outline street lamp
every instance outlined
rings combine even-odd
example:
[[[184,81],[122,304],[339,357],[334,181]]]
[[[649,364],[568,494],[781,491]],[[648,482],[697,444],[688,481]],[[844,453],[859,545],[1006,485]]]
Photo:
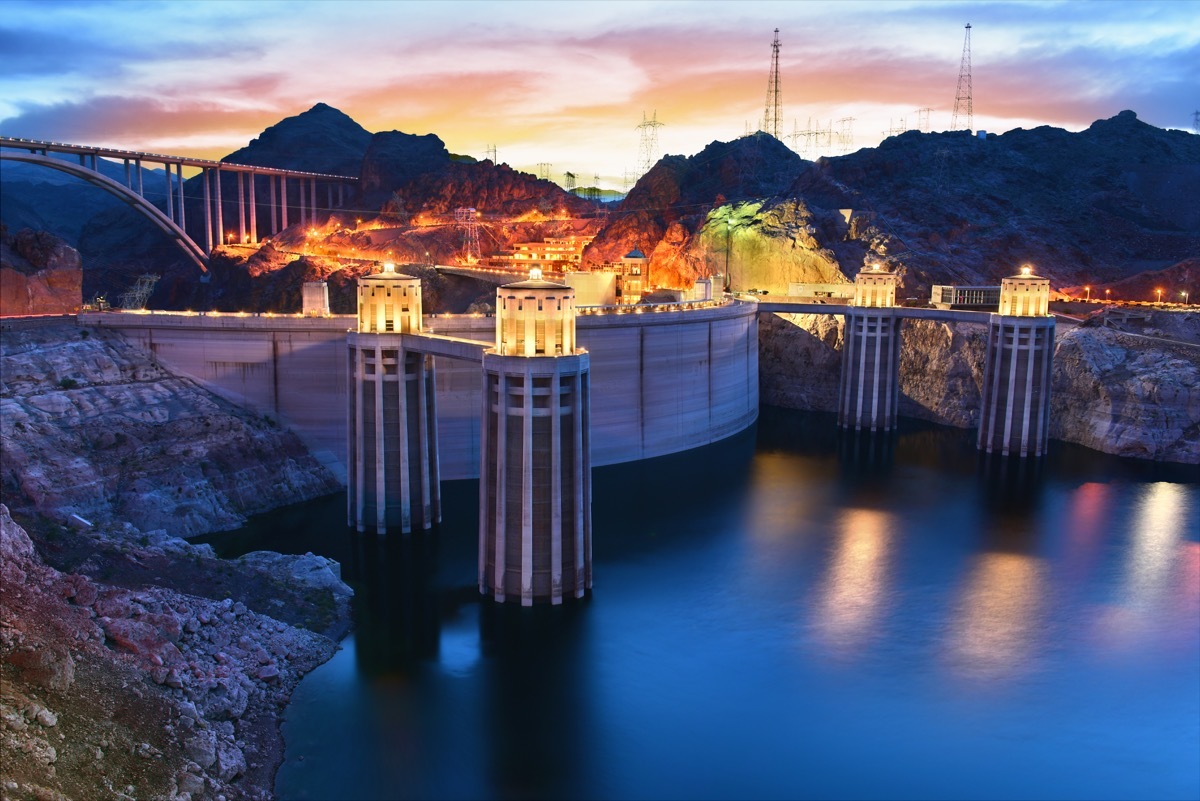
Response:
[[[1106,289],[1105,292],[1106,297],[1106,301],[1107,303],[1110,299],[1111,293],[1111,289]]]
[[[1185,290],[1180,292],[1183,298],[1183,305],[1187,306],[1188,302],[1189,292]]]
[[[1160,287],[1155,290],[1157,294],[1157,302],[1161,304],[1163,290]]]
[[[1090,303],[1090,286],[1085,286],[1086,295],[1085,300]]]

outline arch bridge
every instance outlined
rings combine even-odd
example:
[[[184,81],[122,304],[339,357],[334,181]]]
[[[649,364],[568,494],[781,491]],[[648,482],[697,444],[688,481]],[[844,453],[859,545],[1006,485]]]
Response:
[[[0,160],[30,163],[71,174],[113,194],[142,213],[178,245],[205,272],[207,258],[217,244],[233,240],[234,230],[225,227],[236,223],[236,242],[255,243],[296,223],[307,225],[315,220],[317,210],[333,210],[335,193],[338,207],[345,203],[345,189],[359,184],[356,177],[291,170],[188,157],[0,136]],[[144,163],[163,166],[164,183],[161,189],[149,188],[145,180]],[[100,172],[100,159],[124,163],[124,182],[115,180]],[[195,202],[203,204],[197,213],[204,219],[187,224],[187,207],[192,204],[195,220]],[[185,196],[185,183],[193,183],[200,178],[198,196]],[[183,168],[200,169],[200,173],[185,182]],[[324,187],[325,206],[318,208],[318,187]],[[77,156],[77,164],[60,156]],[[232,174],[234,187],[229,184],[228,174]]]

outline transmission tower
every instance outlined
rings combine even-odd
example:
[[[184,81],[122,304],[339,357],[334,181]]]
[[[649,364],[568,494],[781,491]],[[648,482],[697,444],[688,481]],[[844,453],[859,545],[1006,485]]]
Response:
[[[480,246],[478,230],[477,213],[476,208],[458,208],[454,211],[456,224],[463,226],[463,259],[466,264],[476,264],[480,259]]]
[[[487,146],[486,158],[494,164],[498,164],[497,157],[497,148],[495,144]]]
[[[1193,114],[1193,131],[1198,134],[1200,134],[1200,110],[1196,110]]]
[[[889,120],[889,128],[882,132],[884,137],[888,137],[898,135],[909,130],[907,126],[905,117],[901,117],[898,125],[893,125],[890,117]]]
[[[144,274],[138,278],[133,287],[121,294],[118,300],[118,307],[125,310],[144,310],[150,295],[161,276],[150,274]]]
[[[564,175],[564,189],[568,192],[573,192],[577,185],[576,176],[574,173],[568,171]]]
[[[837,140],[842,153],[849,153],[853,145],[853,123],[856,119],[852,117],[846,117],[838,119],[839,128],[837,135]]]
[[[781,139],[781,104],[779,66],[779,54],[780,48],[779,29],[775,29],[772,47],[771,67],[766,98],[762,130],[778,139]]]
[[[928,107],[924,107],[915,111],[918,120],[917,127],[918,132],[929,133],[930,129],[930,116],[932,109]]]
[[[650,119],[647,119],[643,111],[643,122],[637,127],[641,132],[640,152],[641,160],[641,174],[648,172],[658,160],[658,129],[665,124],[656,120],[656,111],[654,111]]]
[[[550,172],[552,167],[551,163],[542,162],[537,164],[539,172],[539,178],[543,180],[550,180]]]
[[[965,35],[951,126],[951,131],[958,130],[958,124],[960,116],[965,116],[966,124],[965,130],[969,131],[973,130],[973,106],[970,41],[971,26],[968,22],[965,27]]]

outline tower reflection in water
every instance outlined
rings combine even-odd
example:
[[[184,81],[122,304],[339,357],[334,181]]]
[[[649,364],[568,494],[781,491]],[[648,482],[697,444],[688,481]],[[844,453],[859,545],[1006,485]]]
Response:
[[[437,530],[430,532],[420,531],[408,536],[379,536],[372,534],[353,534],[349,577],[358,589],[354,601],[356,655],[360,671],[366,676],[378,676],[409,669],[418,661],[437,659],[439,652],[440,630],[440,602],[434,580],[437,561]]]

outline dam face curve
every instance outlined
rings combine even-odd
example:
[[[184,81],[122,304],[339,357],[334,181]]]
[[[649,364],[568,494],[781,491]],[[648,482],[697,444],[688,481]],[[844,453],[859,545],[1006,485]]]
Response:
[[[689,309],[615,313],[581,313],[577,319],[578,342],[591,356],[591,454],[594,467],[622,463],[684,451],[724,439],[752,425],[758,417],[757,309],[754,303],[734,302]],[[297,433],[321,461],[346,481],[347,332],[357,324],[354,315],[318,316],[216,313],[140,313],[86,312],[79,315],[80,325],[114,329],[149,351],[168,369],[193,379],[223,398],[274,417]],[[449,480],[478,478],[481,377],[479,364],[440,357],[436,360],[436,396],[441,478]],[[495,318],[469,315],[427,315],[423,327],[429,333],[493,344]]]

